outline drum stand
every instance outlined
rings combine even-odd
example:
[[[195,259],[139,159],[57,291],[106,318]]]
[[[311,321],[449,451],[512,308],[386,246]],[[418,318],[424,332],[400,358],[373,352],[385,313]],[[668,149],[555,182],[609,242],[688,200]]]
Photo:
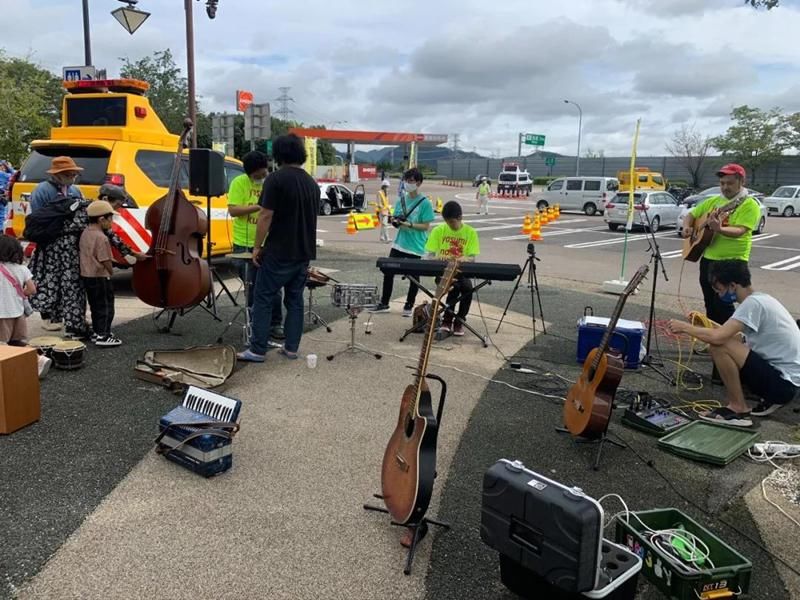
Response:
[[[321,324],[325,327],[328,333],[333,332],[327,321],[322,318],[314,309],[313,296],[313,291],[318,287],[323,287],[316,284],[310,285],[307,281],[306,286],[309,292],[308,309],[304,314],[304,322],[307,322],[312,325]]]
[[[242,322],[242,341],[245,346],[249,346],[250,340],[252,333],[252,325],[251,308],[248,301],[251,284],[250,281],[250,270],[253,266],[249,261],[245,261],[243,286],[244,296],[244,301],[228,323],[217,339],[217,343],[221,344],[225,335],[232,326],[236,323]],[[244,315],[243,322],[239,320],[240,315]]]
[[[339,355],[350,352],[362,352],[373,355],[377,359],[381,359],[382,357],[381,353],[376,353],[359,343],[355,342],[355,335],[356,323],[360,314],[364,307],[360,306],[352,306],[348,305],[346,308],[350,322],[351,339],[347,347],[334,353],[326,357],[328,361],[331,361]]]

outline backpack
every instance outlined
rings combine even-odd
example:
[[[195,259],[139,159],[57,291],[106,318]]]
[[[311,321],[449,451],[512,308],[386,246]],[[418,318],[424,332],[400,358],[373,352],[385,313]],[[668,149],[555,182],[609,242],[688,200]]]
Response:
[[[62,233],[65,222],[73,217],[80,204],[80,199],[72,198],[59,194],[52,200],[34,212],[25,217],[25,228],[23,234],[24,239],[42,246],[48,245],[57,239]]]

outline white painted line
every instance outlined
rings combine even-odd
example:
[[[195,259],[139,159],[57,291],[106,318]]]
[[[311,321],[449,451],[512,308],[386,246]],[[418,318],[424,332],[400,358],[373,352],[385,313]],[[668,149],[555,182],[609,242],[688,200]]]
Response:
[[[478,232],[497,230],[517,228],[521,228],[521,224],[514,223],[516,224],[497,225],[486,227],[479,228],[475,226],[475,230]]]
[[[791,270],[795,268],[800,267],[800,255],[798,255],[790,258],[775,262],[761,267],[762,269],[774,271],[786,271]]]
[[[586,229],[555,229],[542,232],[542,237],[547,237],[571,234],[583,233]],[[520,234],[520,235],[509,236],[493,237],[493,241],[511,241],[529,239],[529,235]]]
[[[769,239],[770,239],[781,236],[777,233],[772,233],[774,234],[757,234],[752,237],[752,240],[754,243]]]
[[[328,230],[318,229],[315,231],[318,233],[328,233]]]
[[[625,237],[621,237],[610,240],[604,240],[572,244],[564,246],[565,248],[580,249],[590,248],[609,245],[620,244],[625,243]],[[649,239],[650,234],[640,234],[642,235],[628,236],[627,241],[632,242]],[[664,232],[655,234],[655,237],[660,238],[668,236],[674,236],[674,232]]]
[[[681,257],[683,252],[683,249],[678,249],[680,250],[675,250],[662,253],[660,257],[667,259]]]
[[[520,235],[496,237],[491,238],[495,241],[505,241],[524,240],[529,239],[529,235],[520,234]]]

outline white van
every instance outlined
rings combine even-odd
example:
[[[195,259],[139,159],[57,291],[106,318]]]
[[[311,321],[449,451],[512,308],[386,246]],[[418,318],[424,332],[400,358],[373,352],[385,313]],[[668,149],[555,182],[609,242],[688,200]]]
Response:
[[[557,204],[564,210],[578,210],[584,212],[588,217],[597,214],[602,215],[609,200],[614,197],[619,186],[619,179],[612,177],[566,177],[553,180],[544,191],[535,193],[535,206],[540,209]]]

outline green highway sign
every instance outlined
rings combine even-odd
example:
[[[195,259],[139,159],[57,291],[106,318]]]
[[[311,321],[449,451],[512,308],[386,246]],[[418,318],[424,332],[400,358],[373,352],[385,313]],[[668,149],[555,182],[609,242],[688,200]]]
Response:
[[[524,142],[526,145],[543,146],[545,145],[545,135],[541,134],[529,134],[525,133],[524,136]]]
[[[556,162],[556,158],[552,156],[550,156],[545,158],[545,165],[550,167],[554,166]]]
[[[273,154],[272,153],[272,140],[266,140],[265,149],[266,153],[269,155]]]

